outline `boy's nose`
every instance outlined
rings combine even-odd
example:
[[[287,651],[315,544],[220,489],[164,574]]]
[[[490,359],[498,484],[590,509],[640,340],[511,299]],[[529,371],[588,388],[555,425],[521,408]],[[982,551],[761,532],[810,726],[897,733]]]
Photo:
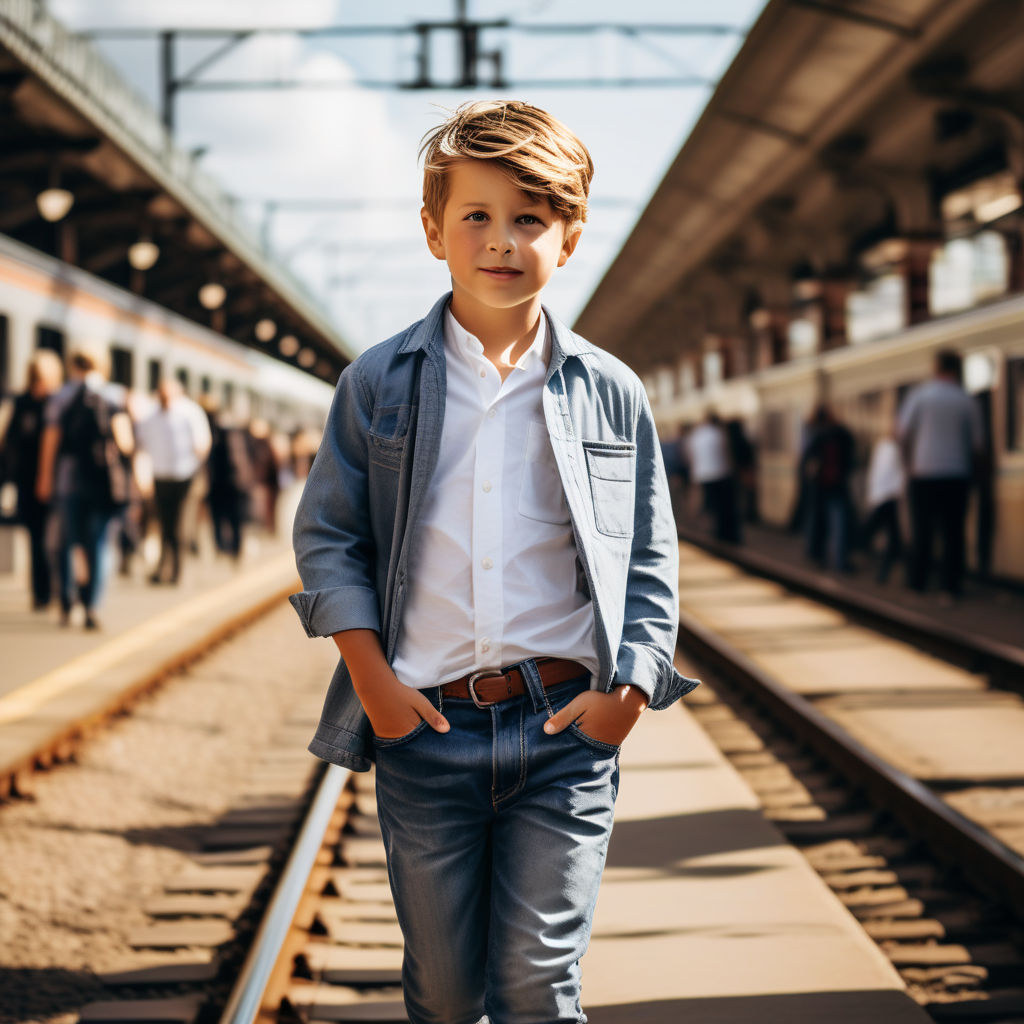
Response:
[[[489,241],[489,249],[495,252],[499,252],[505,255],[511,254],[514,248],[514,243],[511,237],[500,232],[496,232]]]

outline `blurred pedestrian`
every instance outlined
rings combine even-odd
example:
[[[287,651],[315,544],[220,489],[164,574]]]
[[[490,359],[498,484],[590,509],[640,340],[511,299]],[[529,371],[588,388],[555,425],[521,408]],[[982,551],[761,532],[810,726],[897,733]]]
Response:
[[[729,442],[730,456],[736,479],[738,505],[741,522],[755,523],[759,520],[757,485],[757,453],[754,445],[747,434],[742,420],[735,418],[728,421],[725,426]]]
[[[62,386],[63,368],[59,357],[51,350],[42,349],[35,352],[29,364],[26,390],[15,398],[2,443],[3,479],[15,485],[17,493],[16,519],[29,532],[31,603],[33,610],[43,610],[50,604],[52,589],[51,561],[46,548],[46,532],[51,503],[40,501],[36,492],[41,442],[44,429],[44,409],[49,397]]]
[[[237,560],[241,555],[243,532],[253,480],[253,471],[250,457],[247,432],[235,423],[227,413],[215,413],[211,410],[209,414],[212,442],[208,462],[208,489],[207,496],[215,544],[218,550]]]
[[[139,447],[148,454],[152,464],[154,499],[161,532],[161,545],[159,559],[149,581],[154,584],[179,582],[181,566],[182,513],[185,500],[191,486],[210,450],[211,436],[206,415],[200,407],[185,394],[179,381],[174,378],[164,378],[157,387],[158,406],[137,425]]]
[[[714,538],[731,543],[741,543],[741,535],[737,504],[736,486],[727,433],[717,413],[711,410],[703,422],[689,433],[688,448],[691,479],[700,485],[703,493],[703,509],[711,519]]]
[[[933,378],[916,386],[907,394],[899,415],[899,434],[910,478],[909,489],[912,535],[907,580],[912,590],[923,591],[928,586],[936,532],[941,539],[940,588],[950,599],[962,594],[965,565],[965,524],[971,478],[975,462],[982,452],[983,432],[978,409],[961,385],[961,358],[955,351],[944,350],[936,353]]]
[[[271,439],[270,424],[265,420],[257,418],[250,423],[249,432],[249,451],[253,474],[252,509],[254,517],[266,531],[272,534],[276,534],[276,516],[277,502],[280,489],[278,457]]]
[[[899,507],[905,485],[905,476],[901,454],[897,438],[896,426],[877,439],[872,450],[868,467],[866,500],[867,514],[861,533],[861,542],[866,551],[872,550],[875,537],[880,530],[885,534],[885,544],[876,577],[879,583],[886,583],[892,567],[901,556],[903,549]]]
[[[848,483],[854,467],[855,446],[852,433],[840,422],[825,404],[817,407],[811,419],[811,432],[803,462],[805,478],[805,509],[806,549],[808,557],[820,567],[829,567],[840,572],[851,571],[849,555],[853,521],[853,512]]]
[[[109,537],[111,521],[128,500],[129,484],[122,456],[132,453],[134,442],[131,422],[125,409],[125,390],[109,381],[109,352],[99,345],[83,345],[72,352],[69,362],[69,381],[46,402],[36,493],[41,504],[54,500],[58,526],[57,556],[62,625],[68,625],[76,597],[84,605],[86,629],[99,629],[97,614],[109,575],[111,555]],[[76,567],[75,551],[81,552],[81,561]]]

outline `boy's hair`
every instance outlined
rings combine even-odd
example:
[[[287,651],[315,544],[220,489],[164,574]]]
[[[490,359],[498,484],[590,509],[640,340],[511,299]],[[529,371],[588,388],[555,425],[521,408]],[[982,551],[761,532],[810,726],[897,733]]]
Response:
[[[585,145],[563,124],[543,110],[519,101],[479,101],[464,104],[457,108],[445,122],[425,135],[419,149],[424,161],[423,205],[433,220],[440,224],[448,193],[448,168],[459,159],[493,159],[523,192],[548,200],[556,214],[564,219],[570,229],[586,220],[588,194],[594,171],[593,162]]]

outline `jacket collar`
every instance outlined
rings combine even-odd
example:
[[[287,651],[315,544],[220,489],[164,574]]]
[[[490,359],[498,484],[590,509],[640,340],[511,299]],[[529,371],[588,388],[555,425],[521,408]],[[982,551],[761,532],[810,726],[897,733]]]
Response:
[[[453,293],[448,292],[437,301],[424,319],[412,328],[399,350],[403,354],[426,349],[431,355],[439,355],[443,352],[444,340],[444,315]],[[587,343],[562,323],[545,305],[542,310],[547,319],[550,331],[551,351],[549,374],[558,370],[567,357],[582,355],[588,350]]]

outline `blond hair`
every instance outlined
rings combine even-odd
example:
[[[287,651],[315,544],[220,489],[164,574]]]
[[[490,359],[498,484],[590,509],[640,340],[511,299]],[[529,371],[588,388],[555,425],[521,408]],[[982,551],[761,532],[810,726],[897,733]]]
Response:
[[[547,200],[556,214],[566,221],[568,230],[586,221],[589,190],[594,171],[592,159],[585,145],[562,123],[543,110],[519,101],[477,101],[461,105],[440,125],[426,134],[421,142],[420,153],[424,160],[423,205],[432,219],[440,225],[448,193],[448,168],[459,159],[493,159],[524,193]]]
[[[35,390],[39,384],[45,388],[46,393],[54,392],[60,387],[63,381],[63,365],[61,359],[54,351],[47,349],[39,349],[33,355],[28,366],[28,390]]]

